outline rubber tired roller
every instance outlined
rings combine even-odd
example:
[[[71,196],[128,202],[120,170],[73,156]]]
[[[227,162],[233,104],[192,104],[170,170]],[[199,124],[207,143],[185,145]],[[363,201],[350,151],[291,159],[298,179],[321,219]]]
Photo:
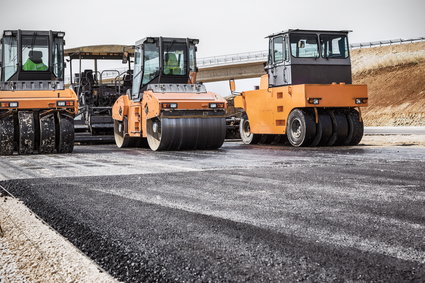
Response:
[[[221,147],[225,138],[226,126],[225,117],[226,101],[218,95],[207,91],[204,85],[196,82],[196,49],[197,39],[149,37],[137,42],[135,48],[135,59],[132,88],[115,102],[112,111],[114,122],[114,137],[118,147],[142,146],[147,144],[153,150],[214,149]]]
[[[16,150],[19,154],[46,153],[69,153],[73,151],[74,141],[74,117],[78,107],[76,94],[72,90],[64,88],[64,32],[48,31],[38,31],[8,30],[3,33],[1,41],[2,50],[1,55],[0,106],[0,155],[12,155]]]
[[[247,144],[279,142],[288,142],[294,146],[314,146],[357,145],[363,137],[363,124],[361,116],[360,107],[368,106],[367,85],[353,85],[352,80],[350,56],[347,31],[289,30],[269,36],[269,56],[265,69],[267,73],[261,77],[259,90],[244,91],[235,97],[234,102],[235,107],[241,108],[243,112],[240,124],[240,132],[243,142]],[[231,88],[234,92],[234,82],[231,80]]]

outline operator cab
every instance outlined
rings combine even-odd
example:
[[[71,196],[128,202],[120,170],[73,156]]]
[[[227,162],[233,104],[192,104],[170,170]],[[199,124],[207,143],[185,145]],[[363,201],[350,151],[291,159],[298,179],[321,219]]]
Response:
[[[131,99],[138,100],[142,99],[141,95],[147,88],[149,84],[184,84],[193,83],[195,75],[197,71],[196,64],[196,45],[200,41],[196,39],[180,38],[148,37],[137,42],[135,48],[135,60],[133,76],[133,85],[131,91]]]
[[[3,33],[1,41],[1,54],[0,61],[1,71],[0,88],[3,89],[46,89],[63,89],[64,61],[64,32],[48,31],[40,31],[8,30]],[[12,84],[7,82],[21,82],[23,83]]]
[[[268,36],[269,40],[269,52],[268,61],[265,69],[268,74],[270,87],[289,85],[306,84],[320,84],[343,83],[352,84],[350,55],[349,52],[348,36],[349,31],[330,31],[308,30],[295,30],[285,31]]]

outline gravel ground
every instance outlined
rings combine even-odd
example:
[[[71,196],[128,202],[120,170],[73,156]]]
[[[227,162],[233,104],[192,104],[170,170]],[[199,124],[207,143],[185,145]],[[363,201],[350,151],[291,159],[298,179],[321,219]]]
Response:
[[[226,143],[221,150],[189,152],[152,152],[141,149],[120,150],[108,145],[92,147],[77,145],[75,154],[59,156],[8,157],[0,174],[22,178],[0,182],[54,228],[117,279],[128,282],[161,282],[168,281],[191,282],[259,282],[304,281],[315,282],[346,281],[423,282],[425,278],[425,148],[418,146],[401,146],[385,147],[369,146],[311,149],[298,149],[274,146],[245,146],[238,143]],[[64,167],[74,177],[63,176]]]
[[[0,282],[118,282],[108,274],[100,271],[96,264],[84,255],[70,243],[61,236],[44,224],[31,213],[25,205],[13,198],[4,196],[0,198],[0,224],[4,234],[0,239]]]

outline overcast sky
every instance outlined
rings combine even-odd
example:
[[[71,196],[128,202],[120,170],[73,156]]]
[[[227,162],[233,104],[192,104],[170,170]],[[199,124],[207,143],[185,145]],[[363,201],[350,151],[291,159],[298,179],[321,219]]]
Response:
[[[344,29],[353,30],[349,42],[354,43],[389,39],[425,36],[425,0],[356,0],[352,1],[318,0],[289,1],[281,0],[258,1],[248,0],[216,0],[206,1],[198,0],[170,1],[158,0],[154,1],[132,0],[121,1],[95,0],[0,0],[0,29],[20,29],[61,30],[66,32],[67,48],[85,45],[108,44],[132,44],[139,39],[148,36],[167,36],[199,38],[198,58],[203,57],[268,49],[264,36],[289,28],[318,29]]]

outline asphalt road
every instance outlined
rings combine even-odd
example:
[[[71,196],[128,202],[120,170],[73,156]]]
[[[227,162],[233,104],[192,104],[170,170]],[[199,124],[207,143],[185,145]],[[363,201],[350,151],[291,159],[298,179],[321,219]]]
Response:
[[[142,149],[117,149],[112,145],[90,146],[77,146],[71,155],[44,155],[2,157],[0,168],[0,183],[23,201],[37,214],[119,280],[130,282],[162,282],[167,281],[190,282],[289,282],[300,281],[321,282],[353,280],[395,282],[411,281],[424,282],[425,276],[425,147],[374,147],[308,148],[300,149],[278,146],[248,146],[237,143],[225,143],[222,149],[215,151],[177,152],[153,152]]]

